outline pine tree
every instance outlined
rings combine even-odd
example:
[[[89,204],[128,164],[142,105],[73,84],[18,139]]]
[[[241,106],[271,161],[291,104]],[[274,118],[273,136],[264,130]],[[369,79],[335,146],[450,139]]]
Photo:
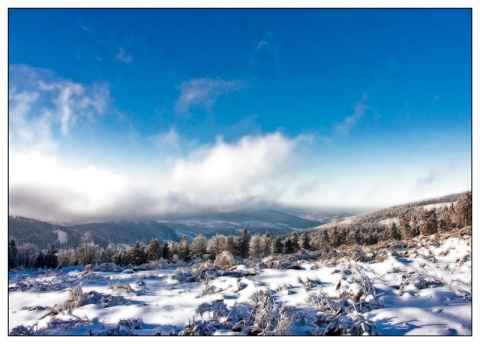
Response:
[[[422,222],[420,228],[420,233],[423,235],[431,235],[437,233],[438,227],[436,216],[436,213],[434,209],[433,209],[429,211],[425,211],[422,216]]]
[[[162,249],[160,244],[157,238],[152,238],[146,250],[147,260],[148,261],[154,261],[158,260],[163,257],[162,256]]]
[[[332,230],[330,236],[330,243],[332,247],[336,247],[340,246],[341,242],[339,233],[338,228],[336,225]]]
[[[170,254],[169,245],[167,241],[165,241],[162,245],[162,258],[166,260],[170,260]]]
[[[113,258],[114,265],[115,264],[121,266],[125,266],[129,264],[129,260],[130,258],[127,250],[118,250],[115,254]]]
[[[107,262],[112,263],[113,263],[113,258],[116,253],[119,250],[111,243],[110,242],[105,250],[105,258]]]
[[[275,255],[279,254],[283,254],[284,248],[283,243],[280,237],[278,235],[271,244],[271,254]]]
[[[284,245],[284,253],[287,254],[291,254],[295,252],[293,244],[290,237],[286,239],[285,238]]]
[[[300,247],[303,249],[308,250],[312,250],[311,242],[310,241],[310,237],[307,231],[303,231],[300,236],[299,243]]]
[[[205,236],[201,234],[198,234],[194,239],[191,246],[191,252],[194,257],[202,258],[207,252],[207,245]]]
[[[46,266],[46,264],[45,255],[43,251],[40,251],[36,260],[35,264],[35,268],[37,269],[41,268],[45,268]]]
[[[406,215],[406,212],[404,212],[399,215],[399,230],[402,238],[404,239],[408,239],[412,237],[413,236],[412,229]]]
[[[343,227],[340,232],[339,238],[340,240],[339,246],[346,244],[348,233],[348,232],[347,228]]]
[[[349,245],[354,245],[358,243],[356,232],[357,234],[357,231],[353,229],[352,228],[348,233],[347,237],[346,238],[346,244]]]
[[[300,248],[299,241],[299,237],[296,231],[292,232],[290,238],[294,252],[292,253],[297,253]]]
[[[399,231],[397,226],[395,222],[392,222],[392,223],[389,228],[388,235],[388,239],[393,240],[399,240],[401,239]]]
[[[58,264],[58,258],[56,254],[58,252],[53,244],[52,244],[47,252],[45,256],[45,261],[47,269],[48,268],[57,268]]]
[[[461,197],[459,199],[455,207],[455,210],[457,214],[457,223],[460,228],[466,227],[472,225],[472,192],[467,192]]]
[[[178,247],[178,254],[180,259],[184,261],[188,261],[191,259],[190,254],[190,249],[188,239],[186,235],[184,235],[180,241]]]
[[[234,249],[234,238],[232,236],[228,236],[227,238],[226,236],[224,251],[227,251],[233,253]]]
[[[323,249],[329,247],[331,242],[327,230],[323,230],[321,234],[320,234],[318,246],[319,246],[319,249]]]
[[[241,245],[240,250],[241,248],[240,257],[245,258],[247,258],[249,255],[249,248],[250,238],[249,236],[247,227],[246,227],[242,230],[241,241]]]
[[[12,239],[11,239],[8,245],[8,269],[14,269],[16,266],[17,268],[18,260],[18,254],[16,242]]]
[[[139,266],[147,262],[147,255],[145,251],[145,247],[143,243],[137,241],[134,246],[130,249],[128,253],[129,257],[129,263],[133,265]]]

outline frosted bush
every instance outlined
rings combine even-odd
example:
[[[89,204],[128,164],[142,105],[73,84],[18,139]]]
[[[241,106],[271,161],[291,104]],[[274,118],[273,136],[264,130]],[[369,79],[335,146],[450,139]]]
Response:
[[[230,267],[234,265],[235,263],[234,257],[232,253],[228,251],[223,251],[223,252],[217,255],[215,259],[215,265],[217,265],[221,267]]]

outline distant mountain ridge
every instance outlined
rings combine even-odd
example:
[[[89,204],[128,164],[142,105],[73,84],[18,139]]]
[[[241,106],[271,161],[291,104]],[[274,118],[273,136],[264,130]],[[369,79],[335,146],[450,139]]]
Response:
[[[420,207],[439,206],[445,206],[457,202],[459,198],[463,196],[465,192],[422,200],[389,207],[371,212],[366,213],[349,217],[339,221],[333,221],[311,229],[314,230],[322,230],[338,225],[347,225],[369,223],[386,221],[390,221],[398,219],[398,216],[407,209],[411,209]]]
[[[208,212],[194,215],[176,216],[169,216],[157,221],[151,220],[126,220],[97,222],[69,225],[60,225],[22,217],[9,216],[8,234],[10,239],[14,239],[17,244],[32,243],[43,249],[48,248],[50,244],[54,244],[58,248],[64,247],[68,248],[77,247],[86,232],[90,232],[95,243],[102,247],[106,247],[110,242],[116,245],[125,244],[131,246],[137,241],[148,243],[154,236],[162,241],[179,241],[184,234],[191,240],[201,232],[207,239],[217,234],[230,235],[239,235],[244,227],[248,228],[250,234],[269,232],[272,237],[290,235],[291,232],[306,230],[313,232],[321,231],[337,224],[347,224],[386,221],[397,218],[400,212],[408,208],[453,203],[465,193],[459,193],[450,195],[414,202],[353,216],[343,211],[326,211],[309,214],[295,211],[289,212],[270,209],[234,211],[230,212]]]
[[[106,247],[108,243],[132,245],[137,241],[148,243],[154,237],[164,241],[179,241],[184,234],[192,240],[197,234],[201,233],[209,238],[216,234],[233,235],[239,235],[244,227],[248,228],[250,233],[263,233],[268,230],[272,236],[289,234],[293,231],[305,229],[322,224],[323,222],[305,219],[293,215],[270,209],[265,210],[207,213],[185,216],[169,216],[160,221],[146,220],[135,221],[131,220],[96,222],[71,225],[62,225],[21,217],[9,216],[9,239],[14,239],[18,244],[27,243],[32,243],[43,249],[53,244],[57,247],[76,247],[81,241],[82,237],[86,232],[90,232],[95,243],[102,247]]]

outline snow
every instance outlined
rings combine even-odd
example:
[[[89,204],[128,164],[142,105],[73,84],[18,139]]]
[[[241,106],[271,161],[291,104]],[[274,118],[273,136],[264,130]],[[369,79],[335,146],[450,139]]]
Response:
[[[163,269],[116,272],[94,271],[89,273],[80,267],[65,268],[55,272],[41,272],[33,270],[9,273],[9,333],[20,327],[35,329],[37,334],[77,336],[93,334],[105,334],[109,331],[147,336],[158,334],[179,334],[190,321],[213,320],[215,310],[196,312],[203,305],[221,305],[229,310],[251,301],[254,294],[270,293],[276,305],[294,306],[295,320],[291,329],[292,335],[310,335],[315,328],[314,319],[321,313],[318,308],[322,297],[332,303],[345,301],[356,308],[358,312],[350,311],[338,320],[337,326],[353,323],[371,324],[379,335],[472,335],[472,312],[471,291],[472,277],[470,240],[450,237],[438,244],[420,238],[408,249],[397,244],[382,261],[363,262],[343,258],[335,261],[301,260],[296,262],[302,270],[265,268],[248,260],[209,279],[203,278],[189,282],[173,278],[180,273],[188,274],[196,266],[191,264],[181,268],[172,264]],[[73,289],[78,285],[84,293],[99,293],[105,297],[116,297],[107,308],[94,302],[75,308],[62,311],[57,314],[48,314],[58,305],[66,301]],[[213,328],[204,325],[216,335],[246,335],[247,327],[238,333],[228,328]],[[373,289],[367,293],[365,288],[370,280]],[[362,301],[361,305],[352,301],[356,296]],[[122,319],[127,323],[120,326]],[[141,318],[141,325],[135,323]]]
[[[57,234],[58,240],[59,243],[63,244],[67,242],[68,238],[68,234],[66,232],[59,229],[55,229],[57,230],[52,231]]]

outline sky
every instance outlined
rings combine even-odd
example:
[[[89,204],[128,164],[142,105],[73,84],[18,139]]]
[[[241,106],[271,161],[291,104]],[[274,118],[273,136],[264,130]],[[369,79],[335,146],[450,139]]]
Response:
[[[329,206],[381,208],[402,203],[471,190],[472,170],[472,13],[470,9],[19,9],[8,9],[8,214],[52,221],[86,221],[125,218],[160,217],[170,213],[267,207],[302,207],[319,208]]]

